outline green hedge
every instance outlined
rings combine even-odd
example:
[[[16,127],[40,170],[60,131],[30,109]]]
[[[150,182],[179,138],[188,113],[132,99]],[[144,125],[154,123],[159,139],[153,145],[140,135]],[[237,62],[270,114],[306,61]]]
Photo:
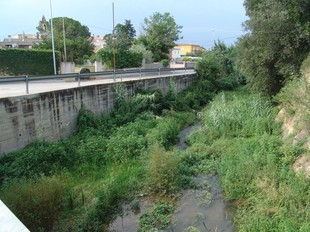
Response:
[[[141,67],[142,64],[143,54],[127,50],[116,50],[115,53],[116,68],[118,69],[136,67]],[[105,63],[109,68],[113,68],[114,64],[114,55],[113,50],[104,49],[100,49],[97,54],[99,59],[101,59],[103,63]]]
[[[54,73],[53,66],[53,56],[51,50],[41,50],[9,49],[0,49],[0,74],[3,75],[50,75]],[[58,56],[56,53],[56,64],[58,64]]]

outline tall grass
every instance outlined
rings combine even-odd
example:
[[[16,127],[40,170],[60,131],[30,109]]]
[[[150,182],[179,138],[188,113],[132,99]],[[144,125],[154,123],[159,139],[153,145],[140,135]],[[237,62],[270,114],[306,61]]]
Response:
[[[211,104],[204,110],[202,115],[203,127],[201,131],[197,131],[188,141],[192,144],[191,151],[197,149],[197,144],[205,144],[199,146],[201,152],[206,154],[205,166],[209,166],[209,163],[214,163],[215,169],[220,176],[222,185],[227,198],[234,201],[238,208],[236,214],[237,231],[310,231],[310,209],[309,205],[310,193],[309,181],[303,176],[294,174],[290,165],[303,150],[297,145],[292,147],[287,147],[283,143],[279,124],[275,123],[275,118],[273,106],[268,100],[254,94],[242,94],[236,92],[219,94]]]
[[[47,231],[51,230],[54,224],[59,217],[64,207],[64,200],[66,196],[66,187],[63,181],[58,177],[54,176],[52,177],[43,177],[36,179],[15,181],[5,186],[1,195],[2,199],[10,208],[15,214],[26,226],[31,231]]]
[[[210,138],[214,139],[222,136],[233,137],[247,137],[252,136],[255,134],[272,133],[272,127],[273,117],[271,103],[257,95],[251,95],[247,97],[242,96],[242,94],[234,92],[236,93],[222,93],[216,96],[213,102],[211,102],[204,114],[203,123],[204,126],[208,132]]]

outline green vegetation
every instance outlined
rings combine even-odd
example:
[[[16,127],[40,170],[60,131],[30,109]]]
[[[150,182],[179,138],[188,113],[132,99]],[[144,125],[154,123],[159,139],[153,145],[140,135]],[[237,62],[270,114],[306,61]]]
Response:
[[[64,52],[63,27],[63,22],[64,20],[65,30],[67,60],[73,62],[80,63],[79,60],[83,60],[83,56],[92,56],[94,47],[89,39],[91,35],[88,27],[75,20],[71,18],[64,17],[57,17],[53,19],[53,24],[55,43],[55,50],[59,52],[60,56],[59,57],[60,60],[65,61]],[[50,21],[46,22],[44,27],[39,25],[37,28],[41,35],[43,40],[41,44],[37,45],[36,48],[45,50],[47,49],[51,51],[52,47],[51,28]]]
[[[308,10],[310,7],[309,1],[298,0],[298,1],[289,0],[285,1],[275,0],[267,1],[245,0],[246,15],[250,18],[245,23],[245,28],[249,33],[240,38],[238,45],[239,49],[238,56],[238,66],[247,79],[247,80],[254,90],[262,92],[270,96],[274,95],[279,92],[281,88],[285,85],[286,81],[295,76],[299,76],[300,66],[310,51],[310,15]]]
[[[108,115],[96,116],[84,109],[80,110],[76,134],[56,142],[36,141],[23,150],[9,154],[0,159],[0,188],[1,198],[26,225],[32,231],[107,231],[109,224],[122,210],[122,204],[131,202],[133,208],[138,209],[137,196],[145,195],[154,200],[153,211],[141,216],[139,231],[156,231],[168,226],[175,207],[175,198],[181,189],[193,186],[190,178],[201,172],[219,174],[226,198],[236,205],[235,223],[238,231],[310,231],[310,210],[309,205],[310,193],[309,180],[302,174],[297,175],[292,170],[291,165],[301,153],[307,152],[300,144],[288,145],[282,141],[281,125],[275,122],[277,110],[274,103],[281,103],[289,108],[289,113],[303,115],[303,125],[308,125],[309,115],[309,83],[299,75],[300,66],[309,51],[309,1],[260,1],[246,0],[245,5],[249,19],[246,24],[249,34],[242,37],[236,47],[228,47],[219,40],[212,50],[202,54],[196,65],[198,79],[185,91],[178,94],[171,77],[168,93],[164,94],[157,90],[151,92],[137,91],[131,99],[126,98],[123,85],[115,85],[117,100],[115,107]],[[181,27],[177,25],[169,13],[162,14],[156,13],[145,21],[145,35],[134,41],[133,36],[135,32],[129,20],[117,27],[118,46],[123,47],[128,54],[118,58],[117,67],[128,67],[130,58],[135,63],[150,55],[147,51],[152,51],[157,62],[165,58],[168,51],[179,37]],[[190,146],[185,152],[174,149],[180,130],[194,122],[197,114],[203,126],[189,136],[187,142]],[[100,52],[102,59],[111,67],[112,49]],[[145,47],[138,53],[128,47],[143,43]],[[269,98],[285,86],[275,99]],[[309,65],[309,57],[304,63],[305,68]],[[188,227],[187,231],[196,231],[194,227]],[[259,93],[249,93],[255,88]],[[223,92],[238,88],[235,92]],[[211,103],[198,113],[212,99]],[[300,97],[299,93],[304,93],[305,97]],[[123,53],[117,51],[117,56]],[[167,31],[168,25],[172,30]]]
[[[129,50],[133,43],[134,39],[136,35],[136,31],[133,26],[130,20],[125,20],[125,24],[117,24],[114,29],[114,34],[108,34],[104,37],[106,41],[106,49],[111,50],[115,49],[120,50]]]
[[[147,49],[153,53],[154,60],[158,62],[164,59],[168,59],[169,50],[173,48],[177,40],[181,39],[180,35],[182,26],[177,25],[173,17],[167,11],[163,14],[157,12],[148,18],[144,19],[143,31],[143,35],[139,37],[138,42],[144,44]]]
[[[177,95],[175,85],[172,79],[166,97],[158,90],[146,93],[139,90],[132,98],[126,99],[123,85],[116,85],[117,101],[113,110],[107,115],[96,116],[84,109],[80,111],[76,133],[68,138],[55,142],[38,141],[31,144],[21,151],[8,154],[0,159],[0,172],[1,198],[23,222],[32,231],[106,231],[110,222],[120,213],[122,203],[131,202],[141,193],[156,197],[170,198],[181,189],[190,185],[190,177],[193,173],[190,169],[190,160],[187,155],[172,151],[173,147],[178,141],[178,134],[180,130],[193,122],[196,118],[194,112],[187,111],[192,103],[197,109],[207,100],[198,92],[191,92],[196,86],[208,88],[204,92],[208,91],[209,86],[200,84],[201,79],[187,90]],[[158,210],[154,208],[154,214],[149,221],[155,219],[161,221],[155,224],[164,227],[169,220],[173,208],[162,222],[159,214],[165,214],[165,199]],[[23,197],[25,201],[21,203]]]
[[[53,60],[52,51],[44,50],[36,50],[14,49],[0,49],[0,71],[1,75],[51,75],[53,72]]]
[[[126,50],[118,49],[116,50],[115,51],[115,59],[116,63],[115,64],[117,69],[127,68],[136,67],[141,67],[142,65],[143,54],[139,52],[135,52],[131,50]],[[107,67],[108,68],[113,68],[114,66],[114,52],[112,49],[108,49],[104,48],[104,49],[99,50],[96,55],[97,59],[101,60]]]
[[[302,175],[295,175],[291,168],[291,164],[304,149],[299,145],[287,146],[282,142],[280,127],[274,120],[275,112],[270,101],[258,95],[246,93],[245,90],[231,93],[221,93],[214,100],[202,113],[202,129],[189,136],[188,141],[191,145],[190,150],[199,153],[204,159],[200,164],[202,170],[210,171],[218,173],[226,196],[228,200],[233,200],[238,208],[235,217],[238,231],[308,231],[310,227],[310,210],[308,202],[310,195],[309,181]]]
[[[142,215],[140,218],[139,223],[140,229],[139,227],[138,232],[158,231],[158,229],[163,229],[169,226],[170,222],[170,218],[172,214],[174,211],[174,205],[168,202],[165,202],[159,201],[154,204],[153,210],[151,213]]]

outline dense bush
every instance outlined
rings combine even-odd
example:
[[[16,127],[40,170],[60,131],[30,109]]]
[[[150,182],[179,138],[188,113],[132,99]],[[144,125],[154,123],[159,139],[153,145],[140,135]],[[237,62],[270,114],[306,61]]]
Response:
[[[139,52],[135,52],[130,50],[121,50],[117,49],[119,50],[115,50],[115,60],[116,64],[115,64],[117,69],[127,68],[136,67],[141,67],[142,64],[143,54]],[[114,68],[114,54],[113,50],[106,49],[102,49],[98,51],[97,55],[100,60],[110,68]]]
[[[58,177],[40,177],[39,179],[23,180],[13,182],[5,187],[1,198],[5,204],[9,206],[11,211],[23,222],[30,231],[50,231],[63,209],[64,205],[64,198],[66,193],[65,189],[66,187],[63,180]]]
[[[36,50],[14,49],[0,49],[0,74],[5,75],[50,75],[54,73],[53,68],[53,58],[52,51],[48,50]],[[56,64],[60,63],[56,59]],[[56,58],[59,57],[56,53]]]
[[[37,141],[29,145],[21,151],[15,152],[1,158],[0,167],[0,186],[4,181],[16,178],[29,178],[34,176],[45,175],[51,175],[59,172],[66,168],[74,167],[77,162],[74,149],[67,143],[68,141],[51,142]]]

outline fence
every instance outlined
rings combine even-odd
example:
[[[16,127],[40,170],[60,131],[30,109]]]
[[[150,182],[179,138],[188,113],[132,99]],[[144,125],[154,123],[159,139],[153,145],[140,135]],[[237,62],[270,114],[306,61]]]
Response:
[[[109,79],[113,78],[116,82],[117,77],[121,80],[123,78],[136,77],[140,78],[150,76],[157,76],[168,75],[175,76],[176,74],[180,74],[185,73],[189,71],[193,71],[193,68],[157,68],[155,69],[126,69],[107,71],[100,72],[80,73],[74,73],[57,75],[43,76],[30,76],[6,77],[0,77],[0,84],[11,83],[19,83],[24,82],[25,86],[26,94],[29,94],[29,88],[30,82],[38,81],[65,80],[72,79],[77,81],[77,87],[80,87],[81,83],[81,80],[87,79],[91,79],[91,77],[95,77],[95,79]]]

